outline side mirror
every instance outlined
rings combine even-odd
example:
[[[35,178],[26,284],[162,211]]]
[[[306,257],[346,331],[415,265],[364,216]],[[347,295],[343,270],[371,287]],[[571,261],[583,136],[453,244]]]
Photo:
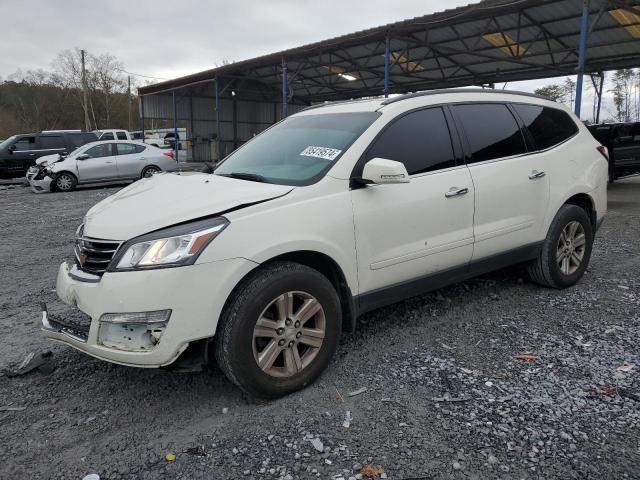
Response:
[[[90,156],[89,155],[85,153],[86,154],[81,154],[76,157],[76,160],[85,160],[90,158]]]
[[[11,145],[8,149],[8,153],[10,154],[14,154],[13,153],[16,149],[16,145],[15,144]]]
[[[363,182],[377,184],[388,184],[409,183],[410,181],[409,175],[403,163],[391,160],[380,158],[374,158],[366,163],[364,166],[362,177]]]

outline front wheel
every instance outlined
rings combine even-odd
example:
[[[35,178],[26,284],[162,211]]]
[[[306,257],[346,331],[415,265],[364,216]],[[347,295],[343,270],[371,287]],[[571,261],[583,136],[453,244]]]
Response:
[[[528,272],[533,281],[544,286],[561,289],[571,286],[578,282],[583,275],[589,263],[594,237],[592,224],[586,211],[577,205],[563,205],[552,222],[538,258],[528,266]]]
[[[341,328],[341,310],[338,295],[329,280],[317,271],[306,266],[291,262],[273,262],[255,272],[235,290],[221,317],[216,338],[215,353],[218,365],[229,379],[249,394],[257,397],[274,398],[288,394],[303,388],[314,381],[328,365],[337,347]]]
[[[56,176],[54,184],[55,184],[55,188],[59,191],[64,192],[68,192],[74,190],[77,184],[77,180],[74,175],[66,172],[62,172]]]

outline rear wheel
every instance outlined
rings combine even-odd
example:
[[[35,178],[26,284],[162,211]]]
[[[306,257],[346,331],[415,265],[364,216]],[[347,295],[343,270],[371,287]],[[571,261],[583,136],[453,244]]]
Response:
[[[246,392],[256,397],[273,398],[282,396],[303,388],[315,380],[328,365],[336,349],[341,329],[341,311],[338,295],[329,280],[317,271],[303,265],[291,262],[275,262],[257,271],[239,286],[230,299],[221,317],[216,340],[215,350],[217,363],[228,378]]]
[[[593,241],[593,228],[588,215],[583,208],[573,205],[563,205],[552,222],[538,258],[527,267],[532,280],[541,285],[559,289],[571,286],[578,282],[583,275],[589,263]]]
[[[141,178],[148,178],[156,174],[157,173],[161,172],[160,168],[156,166],[148,166],[143,169],[141,174]]]
[[[54,184],[57,190],[62,192],[66,192],[74,190],[77,184],[77,179],[73,174],[66,172],[62,172],[56,176]]]

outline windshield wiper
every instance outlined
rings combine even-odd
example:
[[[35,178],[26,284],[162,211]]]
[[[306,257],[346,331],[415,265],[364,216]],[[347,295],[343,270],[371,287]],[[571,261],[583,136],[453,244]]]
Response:
[[[219,174],[217,175],[228,177],[245,180],[263,183],[270,183],[265,177],[261,175],[243,172],[231,172],[233,173]]]

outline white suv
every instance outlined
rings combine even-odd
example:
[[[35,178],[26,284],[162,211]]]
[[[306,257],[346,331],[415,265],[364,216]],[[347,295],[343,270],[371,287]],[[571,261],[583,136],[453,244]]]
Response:
[[[229,379],[254,396],[275,397],[300,389],[314,380],[328,366],[342,331],[353,331],[358,316],[370,310],[510,264],[527,262],[534,282],[559,289],[576,284],[588,266],[594,235],[606,212],[607,152],[566,108],[537,96],[499,91],[458,90],[429,92],[392,98],[340,103],[307,109],[280,122],[235,151],[210,174],[154,176],[131,185],[93,207],[78,230],[74,264],[62,263],[56,283],[59,298],[86,313],[86,321],[55,319],[43,312],[43,333],[98,358],[129,366],[158,367],[213,352],[218,364]]]

